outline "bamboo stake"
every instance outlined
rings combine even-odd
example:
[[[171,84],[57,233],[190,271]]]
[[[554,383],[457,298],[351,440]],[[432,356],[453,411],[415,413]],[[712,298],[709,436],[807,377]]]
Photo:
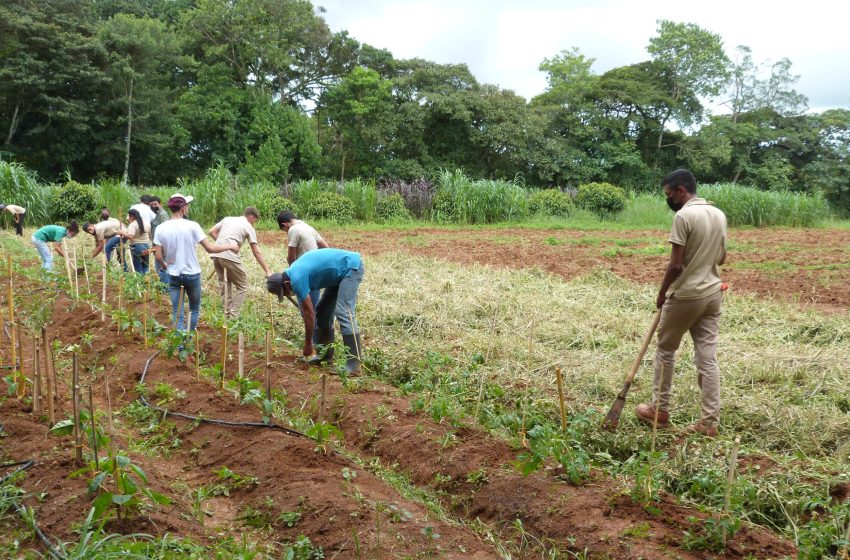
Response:
[[[525,428],[528,403],[528,396],[530,383],[526,382],[523,409],[520,432],[521,442],[524,447],[528,447]],[[533,336],[535,323],[535,319],[532,318],[529,332],[528,353],[528,358],[527,371],[531,372],[532,366],[532,354]]]
[[[322,372],[321,377],[321,398],[320,402],[319,423],[324,423],[325,412],[326,396],[326,374]]]
[[[47,392],[47,396],[48,420],[51,427],[55,424],[55,405],[54,401],[55,385],[55,380],[53,376],[52,363],[52,350],[50,346],[47,334],[46,327],[42,326],[41,330],[42,342],[42,347],[44,359],[44,366],[45,380]]]
[[[20,399],[26,396],[26,379],[23,368],[23,348],[22,350],[23,333],[22,326],[18,323],[15,327],[17,348],[18,368],[20,383],[18,389],[18,395]]]
[[[14,287],[12,261],[12,256],[7,254],[8,274],[8,307],[10,331],[11,353],[11,360],[12,378],[14,379],[17,375],[19,379],[19,384],[17,392],[18,398],[22,398],[26,392],[22,393],[22,387],[25,392],[25,381],[22,374],[18,362],[18,356],[16,344],[16,328],[14,308]]]
[[[107,414],[107,418],[111,436],[114,442],[114,434],[115,430],[113,420],[113,416],[111,402],[111,393],[109,379],[109,373],[104,372],[104,387],[106,395]]]
[[[560,368],[556,368],[556,375],[558,390],[560,408],[561,418],[561,423],[562,431],[566,432],[567,428],[567,421],[565,407],[565,403],[563,387],[563,380],[562,373]]]
[[[194,335],[195,356],[196,372],[197,379],[200,380],[201,371],[200,362],[200,337],[199,328],[196,327]]]
[[[66,239],[64,238],[60,241],[63,251],[64,255],[63,259],[68,279],[69,285],[69,291],[74,290],[74,283],[72,278],[70,258],[69,252],[67,249]]]
[[[107,261],[105,252],[101,254],[102,289],[101,300],[101,320],[105,322],[106,316],[105,311],[106,307],[107,297]]]
[[[740,435],[736,436],[734,445],[730,455],[727,477],[727,481],[725,493],[723,513],[724,518],[728,516],[731,504],[731,492],[736,473],[737,459],[741,439]],[[721,536],[724,549],[726,545],[726,531],[724,530]]]
[[[228,335],[228,318],[227,313],[228,295],[227,270],[224,268],[223,275],[224,280],[223,299],[223,317],[222,340],[221,352],[222,358],[220,386],[223,389],[226,370],[227,347]]]
[[[93,389],[90,383],[88,387],[89,399],[89,404],[90,418],[92,437],[92,447],[94,456],[95,468],[98,469],[99,467],[96,424],[94,403],[93,402]]]
[[[270,401],[271,399],[271,389],[270,368],[271,362],[271,333],[267,330],[265,334],[265,383],[266,399]]]
[[[79,360],[78,351],[74,351],[72,358],[72,402],[74,422],[74,435],[75,463],[79,466],[83,466],[82,443],[82,435],[80,423],[79,374]]]
[[[238,332],[238,372],[239,378],[244,378],[244,336],[243,332]]]
[[[130,257],[129,260],[130,268],[131,272],[135,274],[136,270],[135,269],[135,265],[133,259],[133,252],[132,243],[130,243],[128,252]]]
[[[83,265],[85,278],[87,290],[87,295],[91,296],[92,295],[90,279],[87,266],[87,258],[82,258]]]
[[[118,307],[119,319],[117,322],[117,331],[120,336],[121,330],[121,322],[120,317],[122,310],[122,300],[124,284],[124,274],[122,270],[119,277],[118,288]]]
[[[41,378],[39,365],[40,359],[40,351],[38,337],[33,335],[33,412],[36,417],[40,417],[43,413],[41,394]]]
[[[273,305],[272,298],[270,292],[267,292],[267,297],[269,312],[269,321],[271,336],[272,339],[274,339],[274,328]]]
[[[73,268],[72,266],[74,283],[73,284],[75,296],[76,299],[79,299],[79,276],[77,270],[77,243],[73,243],[72,247],[73,261]]]

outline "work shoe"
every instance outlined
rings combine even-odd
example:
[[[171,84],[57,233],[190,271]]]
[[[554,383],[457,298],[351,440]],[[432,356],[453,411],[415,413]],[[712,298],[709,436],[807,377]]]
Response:
[[[329,332],[320,329],[316,329],[313,339],[313,343],[317,351],[317,355],[307,360],[307,364],[311,366],[317,366],[322,364],[333,365],[334,353],[334,335],[333,331]]]
[[[655,425],[656,410],[654,405],[643,403],[637,405],[635,411],[637,419],[642,422],[651,426]],[[664,429],[670,427],[669,415],[668,411],[659,410],[657,420],[657,429]]]
[[[343,335],[343,342],[346,349],[346,374],[355,376],[360,374],[361,369],[360,360],[362,349],[359,332],[358,334]]]
[[[716,425],[710,424],[702,421],[698,421],[686,429],[686,433],[692,434],[697,433],[703,435],[707,437],[718,437],[718,430]]]

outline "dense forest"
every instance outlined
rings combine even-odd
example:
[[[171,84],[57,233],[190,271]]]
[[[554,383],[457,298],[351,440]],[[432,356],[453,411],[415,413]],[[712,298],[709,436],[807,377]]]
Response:
[[[555,53],[539,65],[548,78],[548,90],[530,100],[494,86],[479,83],[464,64],[438,64],[424,59],[395,59],[392,53],[361,43],[344,31],[332,33],[317,6],[303,0],[3,0],[0,15],[0,157],[21,162],[50,182],[67,175],[78,181],[114,176],[136,184],[153,185],[199,176],[220,162],[246,179],[281,183],[307,178],[415,179],[434,176],[442,169],[461,169],[474,178],[518,178],[530,186],[571,187],[591,181],[606,181],[634,191],[653,188],[664,173],[680,165],[693,169],[702,182],[734,182],[763,189],[822,192],[835,207],[850,212],[850,109],[832,109],[816,115],[807,111],[807,99],[793,89],[797,80],[787,59],[771,63],[755,61],[746,45],[728,51],[720,36],[693,24],[659,21],[656,35],[647,39],[647,60],[597,74],[592,71],[594,59],[574,49]],[[711,115],[705,107],[711,100],[729,111]]]

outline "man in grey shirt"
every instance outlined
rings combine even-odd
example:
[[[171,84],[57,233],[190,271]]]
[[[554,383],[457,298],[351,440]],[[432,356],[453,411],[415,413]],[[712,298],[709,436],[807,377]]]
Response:
[[[157,226],[169,220],[169,215],[162,207],[160,197],[153,195],[149,199],[148,204],[151,210],[155,214],[155,218],[150,221],[151,228],[150,235],[151,240],[153,240]],[[162,269],[158,261],[155,260],[155,269],[158,276],[163,283],[168,284],[169,280],[164,269]]]

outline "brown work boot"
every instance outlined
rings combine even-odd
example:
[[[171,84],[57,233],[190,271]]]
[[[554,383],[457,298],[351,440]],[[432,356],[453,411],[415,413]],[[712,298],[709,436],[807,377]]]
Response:
[[[692,434],[697,433],[703,435],[707,437],[718,437],[718,430],[716,425],[710,424],[702,421],[702,420],[697,422],[690,426],[686,429],[686,433]]]
[[[651,426],[655,425],[656,410],[654,405],[643,403],[637,405],[635,411],[637,419],[642,422]],[[657,427],[660,429],[664,429],[670,427],[669,412],[658,410]]]

